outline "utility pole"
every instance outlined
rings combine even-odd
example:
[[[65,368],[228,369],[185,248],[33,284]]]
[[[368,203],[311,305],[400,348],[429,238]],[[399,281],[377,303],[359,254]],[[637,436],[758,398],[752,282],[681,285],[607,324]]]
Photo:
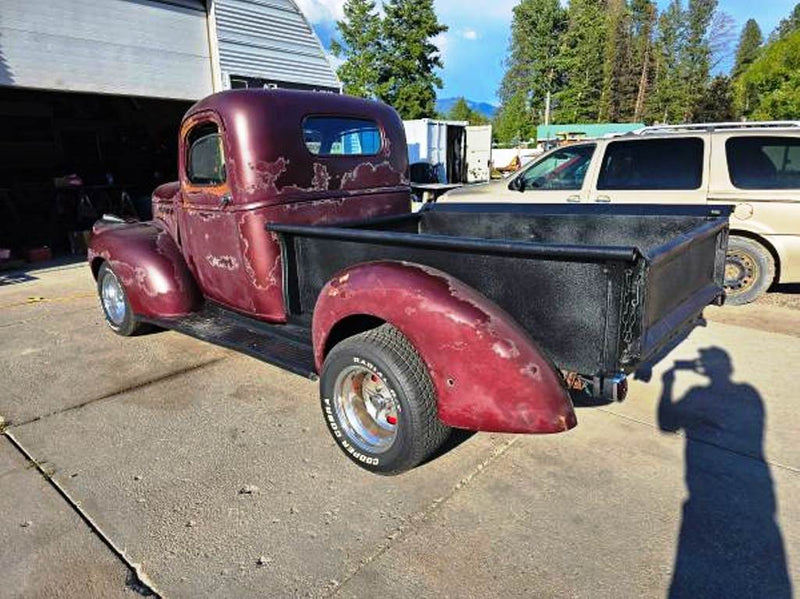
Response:
[[[545,126],[549,126],[550,122],[551,102],[551,92],[548,90],[546,94],[545,115]]]

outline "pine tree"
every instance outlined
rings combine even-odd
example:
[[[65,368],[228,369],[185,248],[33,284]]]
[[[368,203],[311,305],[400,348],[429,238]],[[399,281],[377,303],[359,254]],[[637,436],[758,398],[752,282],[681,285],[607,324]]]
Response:
[[[621,121],[629,117],[635,102],[636,80],[631,37],[631,15],[626,0],[608,0],[606,20],[607,35],[603,56],[603,80],[598,119],[602,121]]]
[[[633,109],[633,121],[638,123],[642,120],[654,70],[653,65],[653,35],[658,12],[653,0],[632,0],[631,6],[632,20],[632,44],[634,52],[634,63],[638,71],[638,79],[635,102]]]
[[[381,21],[376,9],[375,1],[370,0],[346,0],[343,8],[344,19],[335,23],[342,42],[334,39],[331,44],[331,51],[334,56],[344,59],[344,63],[337,69],[337,73],[343,84],[345,94],[368,98],[376,97],[380,59],[380,35]]]
[[[516,145],[522,142],[527,141],[535,137],[535,124],[529,109],[527,97],[521,92],[506,101],[501,107],[493,121],[493,133],[499,143]]]
[[[768,44],[762,51],[759,57],[747,68],[736,82],[736,90],[737,102],[747,117],[758,120],[795,119],[800,115],[800,28]],[[753,100],[748,106],[744,103],[748,98]]]
[[[603,49],[606,43],[607,35],[605,15],[605,0],[571,0],[568,10],[568,27],[564,36],[558,63],[564,79],[564,85],[557,95],[558,107],[556,114],[558,122],[586,122],[597,121],[604,80],[604,62]]]
[[[513,99],[519,104],[519,96],[525,96],[527,108],[533,113],[525,116],[525,120],[534,119],[544,111],[546,94],[556,92],[560,83],[557,60],[560,46],[560,38],[566,27],[566,12],[560,5],[559,0],[522,0],[513,10],[510,51],[506,64],[506,71],[498,94],[503,106]]]
[[[477,111],[472,109],[467,102],[464,97],[459,97],[446,116],[446,119],[456,121],[466,121],[471,125],[482,125],[488,123],[488,119],[482,114]]]
[[[673,0],[659,17],[656,38],[654,45],[654,73],[653,89],[645,105],[645,117],[648,122],[671,123],[679,122],[683,117],[687,103],[683,66],[680,59],[685,43],[685,13],[680,0]]]
[[[433,0],[389,0],[384,5],[385,15],[381,29],[383,38],[378,88],[378,96],[398,111],[405,120],[429,117],[435,114],[436,89],[442,87],[442,82],[435,70],[443,68],[441,57],[433,39],[448,28],[439,23],[433,7]]]
[[[712,51],[708,35],[709,28],[716,9],[718,0],[689,0],[686,16],[686,40],[681,57],[687,87],[683,118],[686,122],[692,120],[695,107],[703,96],[709,81],[711,67]]]
[[[726,122],[735,120],[736,116],[736,112],[734,106],[734,99],[731,78],[721,75],[714,78],[695,108],[695,119],[699,122]]]
[[[800,28],[800,2],[794,8],[789,17],[782,19],[775,30],[770,36],[769,42],[772,42],[784,38]]]
[[[734,67],[732,71],[732,78],[738,78],[746,68],[758,57],[763,41],[762,33],[758,24],[754,19],[749,19],[746,23],[739,40]]]

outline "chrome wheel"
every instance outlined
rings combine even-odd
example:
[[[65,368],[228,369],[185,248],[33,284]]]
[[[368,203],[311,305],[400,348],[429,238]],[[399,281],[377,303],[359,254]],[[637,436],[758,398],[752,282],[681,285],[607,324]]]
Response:
[[[103,278],[101,286],[101,299],[105,313],[112,324],[116,326],[121,326],[125,320],[127,308],[124,292],[116,276],[109,269]]]
[[[745,252],[738,250],[729,252],[726,259],[725,272],[725,286],[728,291],[734,293],[740,293],[745,291],[752,287],[759,274],[758,265],[752,256]]]
[[[363,450],[375,454],[383,453],[390,449],[396,439],[399,420],[396,394],[383,379],[366,368],[354,365],[346,368],[339,373],[334,386],[334,406],[338,419],[349,438]]]

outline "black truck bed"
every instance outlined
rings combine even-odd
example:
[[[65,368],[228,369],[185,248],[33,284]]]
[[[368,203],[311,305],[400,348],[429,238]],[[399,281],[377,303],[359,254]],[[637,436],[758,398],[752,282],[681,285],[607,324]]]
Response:
[[[375,260],[402,260],[437,268],[466,283],[501,306],[523,326],[560,369],[588,376],[608,376],[631,371],[693,322],[707,305],[721,297],[729,211],[726,207],[643,205],[577,205],[441,204],[419,213],[331,227],[271,224],[268,228],[282,234],[286,268],[287,295],[292,313],[299,317],[309,315],[324,284],[344,267]]]

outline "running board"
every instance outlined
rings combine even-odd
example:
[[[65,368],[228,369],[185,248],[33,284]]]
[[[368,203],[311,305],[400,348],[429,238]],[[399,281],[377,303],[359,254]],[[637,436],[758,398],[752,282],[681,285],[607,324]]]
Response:
[[[183,317],[154,319],[139,317],[140,321],[152,324],[161,328],[173,330],[201,340],[239,352],[312,380],[318,380],[315,368],[310,328],[297,324],[271,324],[253,320],[210,303],[201,311]]]

